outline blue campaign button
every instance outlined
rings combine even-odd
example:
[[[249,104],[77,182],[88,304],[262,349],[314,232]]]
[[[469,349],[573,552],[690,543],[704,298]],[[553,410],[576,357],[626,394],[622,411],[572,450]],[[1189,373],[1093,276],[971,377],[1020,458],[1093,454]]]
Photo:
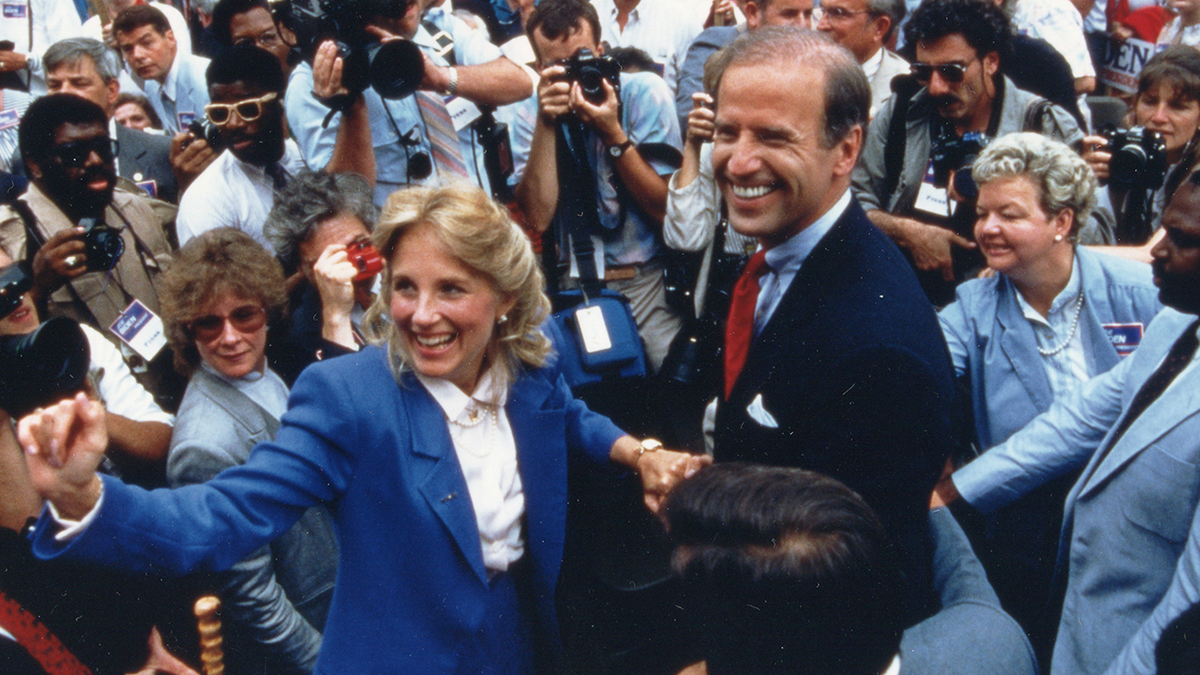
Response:
[[[1116,350],[1119,356],[1123,357],[1133,353],[1140,344],[1144,330],[1143,323],[1132,323],[1130,324],[1103,324],[1102,327],[1111,343]]]

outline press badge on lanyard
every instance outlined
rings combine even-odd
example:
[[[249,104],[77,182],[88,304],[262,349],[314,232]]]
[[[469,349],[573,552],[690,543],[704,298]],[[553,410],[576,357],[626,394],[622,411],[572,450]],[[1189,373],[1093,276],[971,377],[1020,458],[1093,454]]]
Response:
[[[945,218],[951,215],[948,193],[946,188],[939,188],[934,185],[934,172],[932,160],[930,160],[920,186],[914,208],[936,216],[940,218]]]
[[[18,126],[20,121],[20,117],[17,110],[11,109],[1,112],[0,113],[0,130],[4,130]]]
[[[1120,323],[1108,324],[1102,324],[1103,330],[1121,358],[1133,353],[1140,344],[1144,328],[1141,322],[1124,324]]]
[[[112,332],[146,361],[151,361],[167,343],[164,332],[162,320],[141,302],[135,299],[118,317],[109,328]]]

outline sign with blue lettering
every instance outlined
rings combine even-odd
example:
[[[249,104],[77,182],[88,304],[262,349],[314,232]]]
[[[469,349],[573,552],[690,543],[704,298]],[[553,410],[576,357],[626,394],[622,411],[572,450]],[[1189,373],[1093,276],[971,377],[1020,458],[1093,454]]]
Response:
[[[1130,38],[1124,41],[1109,40],[1106,47],[1103,62],[1098,64],[1097,71],[1099,81],[1126,92],[1136,93],[1139,75],[1146,62],[1158,51],[1167,45],[1160,46],[1134,38]]]
[[[19,125],[20,119],[19,112],[15,109],[11,109],[0,112],[0,130],[3,130],[16,127]]]
[[[13,4],[5,3],[3,6],[3,17],[7,19],[25,19],[27,16],[27,6],[24,4]]]
[[[1132,353],[1139,346],[1143,335],[1144,327],[1142,323],[1133,323],[1129,324],[1102,324],[1102,328],[1120,357],[1124,357]]]

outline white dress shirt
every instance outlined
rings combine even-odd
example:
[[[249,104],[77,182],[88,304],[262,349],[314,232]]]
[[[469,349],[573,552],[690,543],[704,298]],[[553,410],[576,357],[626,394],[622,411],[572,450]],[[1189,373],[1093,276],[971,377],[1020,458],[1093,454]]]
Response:
[[[491,372],[483,372],[472,395],[468,396],[452,383],[444,379],[424,377],[417,372],[417,378],[439,405],[445,415],[451,439],[468,488],[477,523],[484,563],[490,574],[504,572],[524,554],[524,543],[521,522],[525,512],[525,500],[518,465],[515,441],[505,410],[507,391],[493,392]]]
[[[1013,288],[1018,303],[1025,317],[1030,323],[1036,338],[1053,398],[1057,400],[1090,377],[1080,323],[1085,320],[1086,308],[1079,303],[1083,296],[1078,264],[1073,260],[1071,275],[1067,285],[1052,302],[1048,317],[1043,317]],[[1063,345],[1065,340],[1066,345],[1054,354],[1048,355],[1040,352],[1053,351]]]
[[[265,167],[244,163],[227,150],[203,171],[183,194],[177,219],[177,233],[180,246],[202,233],[220,227],[234,227],[248,234],[270,251],[274,251],[263,235],[263,225],[275,201],[274,180],[266,174]],[[284,156],[279,162],[287,173],[293,177],[306,166],[296,143],[289,138],[286,142]]]
[[[601,29],[600,40],[610,47],[635,47],[644,51],[657,63],[663,66],[662,76],[670,89],[672,100],[675,94],[678,73],[689,47],[702,30],[710,4],[706,2],[691,2],[687,0],[641,0],[631,12],[623,29],[617,21],[618,9],[613,0],[591,0],[598,13]]]

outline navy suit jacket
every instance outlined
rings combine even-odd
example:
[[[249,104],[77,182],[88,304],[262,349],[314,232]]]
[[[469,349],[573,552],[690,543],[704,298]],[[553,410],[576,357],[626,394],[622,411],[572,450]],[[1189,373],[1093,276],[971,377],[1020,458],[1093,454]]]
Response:
[[[933,309],[904,257],[890,240],[870,222],[855,199],[805,261],[764,328],[751,345],[746,362],[727,400],[719,402],[715,433],[715,459],[801,467],[833,476],[860,494],[880,516],[905,553],[910,573],[916,573],[929,562],[927,522],[928,498],[950,449],[952,382],[950,358]],[[755,420],[747,410],[760,397],[762,406],[779,424],[774,429]]]
[[[54,528],[44,514],[35,534],[35,551],[41,556],[65,555],[131,570],[155,569],[177,574],[196,568],[225,569],[290,526],[313,503],[327,503],[333,516],[341,555],[334,594],[316,672],[340,675],[350,673],[457,673],[462,646],[474,640],[482,621],[489,588],[474,511],[441,408],[413,376],[398,386],[387,367],[384,351],[372,346],[359,353],[312,365],[298,379],[275,441],[257,446],[245,465],[229,469],[204,485],[148,492],[105,478],[103,502],[94,522],[66,546],[54,540]],[[522,374],[510,389],[506,410],[515,438],[526,503],[524,534],[533,595],[533,624],[551,638],[557,631],[553,600],[562,554],[566,517],[568,452],[603,463],[621,431],[574,399],[561,378],[550,380],[545,370]]]
[[[156,184],[155,198],[174,204],[178,202],[178,188],[169,156],[172,136],[149,134],[117,124],[116,129],[116,139],[118,143],[118,165],[120,176],[137,183],[153,180]]]

